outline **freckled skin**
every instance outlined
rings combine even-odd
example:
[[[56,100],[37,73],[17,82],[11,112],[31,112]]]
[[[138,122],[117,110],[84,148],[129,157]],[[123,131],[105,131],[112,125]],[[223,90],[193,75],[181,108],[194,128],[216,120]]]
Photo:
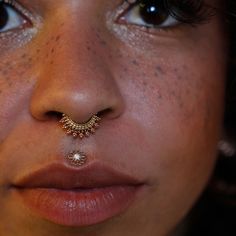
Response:
[[[64,236],[168,236],[183,219],[204,189],[210,176],[216,160],[217,143],[220,136],[224,105],[224,87],[226,72],[227,46],[220,19],[217,15],[209,23],[194,28],[184,27],[166,32],[161,31],[152,35],[136,27],[126,26],[121,27],[110,19],[108,14],[116,9],[115,1],[71,1],[49,1],[37,1],[41,11],[46,15],[44,24],[37,35],[28,43],[0,56],[0,101],[1,105],[0,120],[0,232],[5,236],[47,236],[51,235]],[[71,228],[54,224],[35,215],[15,200],[8,187],[21,174],[56,161],[61,163],[66,154],[79,148],[88,154],[89,161],[99,161],[121,172],[129,174],[145,183],[146,188],[130,208],[119,216],[100,224],[81,228]],[[60,113],[65,113],[78,122],[85,121],[98,112],[103,114],[101,127],[92,137],[82,140],[75,140],[65,135],[58,123]]]

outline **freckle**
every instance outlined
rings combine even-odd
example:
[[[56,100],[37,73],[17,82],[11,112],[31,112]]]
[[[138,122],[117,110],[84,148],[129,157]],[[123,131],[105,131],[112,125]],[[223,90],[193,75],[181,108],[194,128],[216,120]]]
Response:
[[[158,75],[161,74],[163,74],[161,75],[165,74],[163,68],[162,67],[158,65],[157,67],[156,65],[156,71]]]
[[[56,43],[57,42],[60,40],[61,36],[62,35],[57,35],[55,39]]]
[[[172,96],[176,98],[176,94],[174,90],[173,90],[170,92],[171,96]]]
[[[136,66],[139,66],[139,64],[136,60],[132,60],[132,64]]]
[[[42,50],[38,49],[36,51],[37,53],[41,53],[39,52]]]
[[[124,67],[124,72],[127,73],[128,72],[128,68],[126,67]]]
[[[33,58],[31,57],[28,58],[28,63],[31,63],[33,60]]]
[[[54,63],[53,59],[51,62],[50,60],[50,64],[53,65]]]
[[[51,50],[51,53],[54,53],[55,49],[53,47]]]
[[[47,40],[46,45],[49,45],[50,42],[48,41]]]
[[[5,76],[8,74],[8,70],[5,70],[1,71],[2,75]]]
[[[104,46],[108,45],[106,44],[108,43],[104,40],[100,40],[100,43]]]
[[[60,25],[60,26],[64,26],[65,23],[63,21]]]
[[[143,81],[143,85],[146,87],[147,86],[147,82],[145,81]]]
[[[99,33],[97,32],[96,31],[96,36],[99,40],[101,38]]]
[[[159,77],[159,75],[155,70],[154,75],[155,77]]]
[[[21,57],[22,59],[26,58],[27,54],[25,52]]]

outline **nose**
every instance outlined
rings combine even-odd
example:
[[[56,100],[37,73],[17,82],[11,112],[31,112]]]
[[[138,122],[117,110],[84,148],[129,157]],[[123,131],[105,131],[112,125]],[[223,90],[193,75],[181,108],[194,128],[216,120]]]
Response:
[[[64,25],[64,35],[61,41],[53,42],[46,47],[42,58],[46,58],[39,63],[39,71],[34,90],[32,94],[30,108],[31,114],[35,119],[43,121],[56,118],[63,113],[67,115],[73,120],[79,123],[83,123],[89,120],[93,115],[97,114],[104,119],[112,119],[117,117],[121,114],[124,107],[123,99],[114,75],[110,69],[109,63],[104,57],[109,49],[105,49],[100,45],[92,42],[94,37],[93,32],[85,31],[83,32],[73,31],[70,26],[68,31]],[[91,40],[90,51],[86,46]],[[54,36],[58,33],[54,31]],[[96,54],[92,53],[96,50]]]

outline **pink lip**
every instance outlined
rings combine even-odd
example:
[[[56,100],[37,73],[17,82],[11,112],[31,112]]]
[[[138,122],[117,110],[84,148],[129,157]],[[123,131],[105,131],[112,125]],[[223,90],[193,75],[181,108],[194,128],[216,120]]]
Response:
[[[128,208],[136,198],[137,193],[141,189],[143,185],[140,181],[125,174],[116,171],[106,166],[96,163],[80,169],[69,168],[59,164],[53,164],[28,174],[22,177],[13,184],[14,196],[18,197],[22,200],[23,204],[35,214],[54,223],[66,226],[83,226],[96,224],[120,214]]]

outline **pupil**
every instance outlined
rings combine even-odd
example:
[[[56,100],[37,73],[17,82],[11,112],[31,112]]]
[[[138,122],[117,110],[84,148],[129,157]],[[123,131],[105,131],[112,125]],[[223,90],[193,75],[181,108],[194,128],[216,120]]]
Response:
[[[140,0],[139,3],[139,7],[140,7],[139,11],[140,15],[145,22],[145,23],[153,25],[159,25],[163,23],[168,17],[169,16],[167,11],[166,11],[163,3],[160,3],[163,1],[153,0]]]
[[[4,28],[6,25],[8,21],[8,17],[9,18],[7,10],[4,4],[5,3],[0,3],[0,29]]]

